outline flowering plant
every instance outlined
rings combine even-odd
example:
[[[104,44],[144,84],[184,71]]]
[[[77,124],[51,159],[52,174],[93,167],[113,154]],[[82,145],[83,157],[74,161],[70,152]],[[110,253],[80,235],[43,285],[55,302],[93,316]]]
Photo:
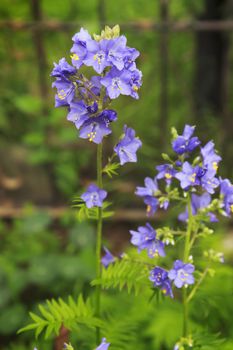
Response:
[[[46,306],[39,305],[41,315],[31,313],[32,323],[19,331],[35,330],[37,336],[45,330],[45,338],[54,333],[58,334],[61,326],[73,331],[80,324],[96,329],[96,350],[107,350],[111,342],[110,338],[104,339],[107,319],[101,311],[101,289],[116,288],[121,289],[125,287],[131,292],[138,292],[143,288],[148,288],[154,295],[180,299],[179,290],[182,290],[183,316],[183,328],[182,335],[175,345],[174,350],[179,350],[199,348],[198,342],[189,326],[189,318],[188,307],[202,282],[207,275],[213,275],[212,262],[224,262],[223,254],[211,249],[203,252],[203,258],[200,251],[196,254],[194,248],[197,241],[213,233],[207,224],[218,221],[219,215],[229,216],[233,210],[233,187],[228,179],[223,179],[217,175],[218,165],[221,160],[211,140],[203,147],[198,137],[194,136],[195,126],[186,125],[181,136],[172,128],[172,143],[173,155],[162,154],[165,163],[156,167],[157,172],[154,178],[146,177],[144,186],[137,187],[135,192],[145,203],[147,216],[152,217],[159,208],[166,210],[175,202],[184,206],[178,217],[182,228],[177,230],[167,227],[154,228],[149,222],[130,231],[132,245],[137,248],[137,254],[130,253],[115,257],[106,247],[102,247],[102,226],[103,219],[112,215],[109,209],[110,203],[106,199],[109,195],[103,185],[103,175],[113,176],[117,174],[117,170],[127,162],[137,162],[137,152],[142,143],[133,129],[125,125],[121,136],[107,162],[103,167],[103,144],[106,137],[112,133],[111,124],[117,120],[117,112],[110,108],[112,101],[122,95],[127,95],[137,99],[142,77],[142,73],[137,69],[135,60],[140,55],[137,50],[126,45],[126,36],[120,35],[119,26],[112,28],[107,27],[98,35],[91,36],[84,28],[72,37],[73,45],[71,49],[72,66],[63,58],[55,66],[51,74],[55,79],[53,85],[57,90],[55,101],[55,107],[66,107],[68,111],[67,118],[77,128],[80,138],[86,139],[97,145],[97,182],[90,184],[80,196],[76,198],[74,206],[78,208],[79,219],[92,219],[97,221],[96,244],[96,276],[91,284],[96,290],[86,301],[81,294],[76,301],[70,296],[67,302],[61,299],[48,301]],[[175,259],[169,266],[164,258],[167,254],[168,246],[183,245],[183,255],[178,254],[178,249],[174,250]],[[66,344],[66,349],[73,349],[70,344]]]

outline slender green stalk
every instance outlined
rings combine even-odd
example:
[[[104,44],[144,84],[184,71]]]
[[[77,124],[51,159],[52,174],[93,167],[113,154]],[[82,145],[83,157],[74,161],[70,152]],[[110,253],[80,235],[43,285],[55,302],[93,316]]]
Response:
[[[102,208],[98,208],[98,216],[97,227],[96,248],[96,278],[99,279],[101,278],[101,256],[102,234]],[[102,143],[100,143],[99,145],[98,143],[97,154],[97,183],[99,188],[103,188],[102,177]],[[101,285],[97,285],[96,288],[96,316],[98,317],[100,316],[101,304]],[[99,327],[97,327],[96,330],[96,344],[99,345],[101,340]]]
[[[200,278],[195,286],[192,290],[187,299],[187,302],[191,302],[190,301],[194,296],[199,287],[205,278],[208,272],[209,268],[208,266],[204,271]]]
[[[184,253],[183,260],[186,264],[188,261],[190,249],[190,242],[192,230],[192,215],[191,198],[189,194],[188,195],[188,221],[187,232],[185,238]],[[185,287],[183,290],[183,337],[187,337],[188,333],[188,306],[187,291]]]

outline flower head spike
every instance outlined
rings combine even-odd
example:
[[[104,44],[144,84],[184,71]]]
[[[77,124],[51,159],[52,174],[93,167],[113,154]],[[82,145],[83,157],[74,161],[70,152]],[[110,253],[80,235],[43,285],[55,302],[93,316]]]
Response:
[[[94,184],[90,184],[92,185],[89,185],[86,191],[86,192],[83,193],[81,197],[86,204],[87,208],[98,207],[102,207],[103,200],[106,198],[107,194],[107,193],[105,190],[97,188],[99,187]]]
[[[102,338],[102,342],[101,343],[95,350],[108,350],[108,348],[110,344],[111,343],[107,343],[106,340],[106,338]]]
[[[181,288],[183,286],[194,284],[194,280],[193,273],[195,269],[194,265],[187,263],[189,264],[184,263],[180,260],[177,260],[174,262],[173,269],[170,270],[168,274],[169,279],[174,280],[174,283],[177,288]]]
[[[192,152],[196,147],[200,145],[200,142],[198,138],[196,137],[192,137],[193,134],[195,129],[195,126],[185,125],[185,127],[182,135],[179,135],[172,143],[172,147],[175,152],[180,155],[183,154],[187,152]]]
[[[124,136],[114,148],[114,150],[117,154],[120,160],[120,164],[123,165],[128,162],[135,162],[137,161],[137,157],[136,153],[138,149],[142,146],[142,143],[138,137],[135,137],[135,132],[132,128],[128,128],[125,124],[124,129]]]
[[[173,298],[173,293],[172,291],[171,282],[168,277],[168,272],[162,268],[157,266],[150,272],[150,276],[149,278],[153,283],[154,287],[157,287],[162,290],[162,292],[167,296],[171,296],[169,297]]]
[[[101,262],[102,264],[105,268],[109,266],[109,265],[115,261],[115,258],[111,253],[106,247],[104,247],[105,255],[101,258]]]

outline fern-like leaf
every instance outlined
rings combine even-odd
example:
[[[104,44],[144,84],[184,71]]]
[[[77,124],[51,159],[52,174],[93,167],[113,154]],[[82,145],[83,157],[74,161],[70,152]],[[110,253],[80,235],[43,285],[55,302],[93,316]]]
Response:
[[[149,274],[149,270],[147,266],[140,261],[133,261],[128,259],[124,259],[118,260],[114,263],[108,266],[105,270],[104,268],[102,274],[101,279],[96,279],[91,282],[92,286],[101,285],[103,289],[116,288],[121,290],[125,287],[128,291],[128,293],[133,292],[136,294],[143,288],[146,286],[151,287],[148,278]]]
[[[30,313],[30,316],[33,322],[18,331],[18,333],[27,332],[25,331],[34,330],[35,332],[35,336],[38,337],[44,331],[46,340],[51,334],[58,334],[61,327],[63,324],[68,330],[76,329],[78,325],[84,325],[88,327],[103,327],[103,323],[101,320],[94,316],[94,311],[89,300],[84,301],[81,294],[76,301],[71,297],[69,297],[67,302],[60,298],[57,301],[53,299],[51,301],[47,301],[45,306],[43,305],[39,305],[39,310],[41,315],[37,315],[33,313]]]
[[[120,163],[110,163],[106,164],[106,165],[103,170],[103,173],[106,173],[111,179],[113,176],[114,175],[118,175],[117,171],[120,166]]]

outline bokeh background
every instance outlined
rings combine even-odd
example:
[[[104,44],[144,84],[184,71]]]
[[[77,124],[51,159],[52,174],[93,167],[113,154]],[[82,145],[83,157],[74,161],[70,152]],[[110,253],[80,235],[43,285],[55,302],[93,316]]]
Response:
[[[233,131],[233,74],[233,0],[227,0],[79,0],[1,0],[0,11],[0,219],[0,348],[21,350],[33,348],[35,342],[32,334],[17,336],[16,331],[28,321],[28,310],[33,310],[38,302],[42,302],[47,298],[77,294],[82,290],[88,294],[90,281],[94,275],[93,249],[95,240],[92,223],[77,223],[75,210],[71,209],[73,196],[81,191],[82,187],[95,178],[95,146],[77,138],[77,131],[66,119],[66,110],[54,108],[54,91],[52,91],[50,73],[54,63],[62,57],[69,59],[69,51],[72,45],[71,36],[83,26],[91,32],[98,32],[106,24],[110,25],[120,24],[122,33],[127,36],[129,45],[138,49],[141,53],[138,64],[143,73],[143,84],[138,101],[123,96],[112,105],[119,111],[119,119],[114,127],[113,138],[105,145],[105,157],[118,137],[125,123],[135,128],[143,143],[137,164],[127,165],[120,171],[121,176],[105,183],[114,204],[115,216],[105,225],[104,234],[107,245],[117,254],[126,248],[129,241],[128,230],[145,221],[144,209],[141,202],[133,195],[136,185],[141,184],[145,176],[154,176],[154,166],[161,161],[161,152],[167,152],[170,145],[170,127],[174,126],[181,132],[185,123],[196,124],[197,133],[204,142],[213,139],[223,158],[221,165],[221,175],[232,179]],[[223,220],[221,224],[215,225],[216,235],[210,238],[212,245],[226,254],[226,265],[217,268],[216,278],[206,281],[193,309],[192,320],[198,330],[206,323],[211,334],[220,333],[227,340],[221,349],[233,350],[233,298],[233,254],[232,221]],[[135,332],[125,349],[138,347],[142,349],[170,349],[179,335],[179,304],[166,301],[164,306],[150,307],[145,314],[145,302],[135,297],[130,299],[124,295],[114,295],[114,301],[106,294],[104,303],[120,314],[117,325],[113,325],[113,331],[117,334],[125,331],[130,321],[120,316],[128,308],[131,327]],[[158,213],[154,220],[156,225],[176,223],[176,211],[169,218]],[[59,349],[59,339],[51,339],[39,345],[41,349]],[[78,336],[81,343],[85,338],[85,332]]]

